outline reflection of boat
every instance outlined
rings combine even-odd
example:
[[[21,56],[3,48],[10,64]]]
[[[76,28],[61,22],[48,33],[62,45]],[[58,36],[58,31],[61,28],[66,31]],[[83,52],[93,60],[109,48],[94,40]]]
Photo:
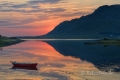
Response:
[[[31,63],[19,62],[13,61],[15,62],[11,61],[10,62],[16,67],[36,67],[38,63]]]
[[[10,69],[22,69],[33,70],[39,70],[35,67],[18,67],[14,66]]]

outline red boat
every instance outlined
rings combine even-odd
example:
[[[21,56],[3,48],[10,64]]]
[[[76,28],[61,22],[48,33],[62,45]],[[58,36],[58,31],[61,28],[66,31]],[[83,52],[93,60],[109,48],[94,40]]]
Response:
[[[10,62],[16,67],[36,67],[38,63],[29,63],[23,62],[19,62],[13,61],[15,62],[11,61]]]

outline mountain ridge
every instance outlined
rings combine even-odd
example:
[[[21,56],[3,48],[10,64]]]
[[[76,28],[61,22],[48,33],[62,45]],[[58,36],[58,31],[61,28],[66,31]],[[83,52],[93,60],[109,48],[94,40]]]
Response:
[[[51,31],[49,32],[45,35],[41,36],[37,36],[37,38],[105,38],[103,37],[110,38],[119,38],[120,36],[120,6],[119,4],[117,5],[104,5],[99,7],[92,13],[88,15],[80,17],[80,18],[73,19],[69,21],[64,21],[58,25]]]

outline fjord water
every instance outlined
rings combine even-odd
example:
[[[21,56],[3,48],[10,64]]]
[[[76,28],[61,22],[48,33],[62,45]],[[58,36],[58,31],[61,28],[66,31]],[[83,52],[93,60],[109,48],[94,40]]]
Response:
[[[45,41],[37,40],[29,40],[31,41],[26,41],[18,44],[6,47],[3,48],[1,52],[0,50],[0,79],[6,80],[11,79],[23,79],[42,80],[108,80],[106,79],[112,80],[119,80],[120,76],[119,77],[120,65],[120,48],[119,46],[111,45],[113,46],[94,45],[83,45],[85,44],[82,44],[88,40],[43,40]],[[24,62],[36,62],[38,63],[37,70],[21,69],[11,69],[13,65],[9,62],[11,61]],[[106,75],[104,74],[106,71]],[[92,73],[89,72],[91,71]],[[104,73],[99,73],[102,72]]]

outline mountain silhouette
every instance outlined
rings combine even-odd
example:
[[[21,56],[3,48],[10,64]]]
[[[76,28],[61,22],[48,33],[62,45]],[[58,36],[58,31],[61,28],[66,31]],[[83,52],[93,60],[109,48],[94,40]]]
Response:
[[[103,37],[110,38],[120,38],[120,5],[103,5],[98,8],[91,14],[84,16],[81,17],[76,19],[72,19],[71,21],[65,21],[56,26],[54,29],[45,35],[41,36],[37,36],[37,38],[105,38]]]

